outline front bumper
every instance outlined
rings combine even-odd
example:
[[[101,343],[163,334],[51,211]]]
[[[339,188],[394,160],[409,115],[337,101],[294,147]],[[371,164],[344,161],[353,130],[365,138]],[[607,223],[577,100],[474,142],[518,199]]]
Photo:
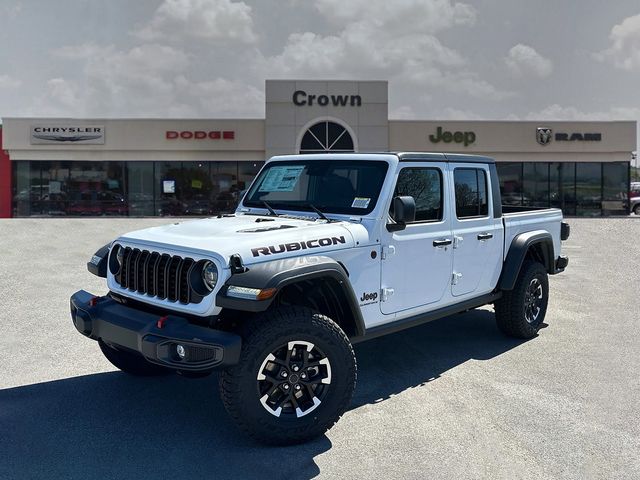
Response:
[[[70,298],[71,315],[75,328],[84,335],[95,340],[101,340],[107,344],[137,352],[150,362],[178,370],[193,371],[208,371],[236,364],[239,360],[241,345],[241,336],[231,333],[207,328],[189,323],[186,318],[173,315],[162,316],[121,304],[109,296],[97,297],[81,289]],[[185,347],[186,354],[183,359],[178,356],[176,348],[178,344]]]

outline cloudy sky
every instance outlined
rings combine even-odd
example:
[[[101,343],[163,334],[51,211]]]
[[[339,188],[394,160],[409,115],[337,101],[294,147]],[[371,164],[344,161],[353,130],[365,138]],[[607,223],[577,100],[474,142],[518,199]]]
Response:
[[[55,0],[0,0],[0,116],[131,117],[264,117],[264,79],[362,79],[389,80],[390,118],[458,119],[640,119],[640,3],[636,0],[536,0],[392,0]]]

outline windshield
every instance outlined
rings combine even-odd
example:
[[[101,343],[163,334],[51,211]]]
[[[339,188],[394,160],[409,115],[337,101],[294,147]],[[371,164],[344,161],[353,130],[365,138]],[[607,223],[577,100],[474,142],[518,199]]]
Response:
[[[356,215],[366,215],[374,209],[389,165],[384,161],[342,160],[296,160],[292,161],[273,162],[266,165],[252,185],[243,202],[244,206],[266,208],[263,202],[267,202],[274,209],[313,211],[312,205],[324,213],[334,213]]]

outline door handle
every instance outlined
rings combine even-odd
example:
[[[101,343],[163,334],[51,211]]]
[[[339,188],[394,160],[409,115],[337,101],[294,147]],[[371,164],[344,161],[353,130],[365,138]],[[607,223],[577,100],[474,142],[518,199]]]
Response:
[[[487,240],[493,238],[493,234],[489,233],[482,233],[477,235],[477,239],[481,241]]]
[[[451,239],[442,239],[440,240],[434,240],[433,242],[433,246],[436,247],[442,247],[453,244]]]

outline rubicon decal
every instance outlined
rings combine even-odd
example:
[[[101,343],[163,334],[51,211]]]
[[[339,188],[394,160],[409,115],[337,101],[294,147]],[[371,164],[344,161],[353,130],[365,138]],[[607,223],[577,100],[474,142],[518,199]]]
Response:
[[[338,237],[329,237],[299,242],[294,242],[290,243],[253,248],[251,250],[254,257],[257,257],[261,255],[269,255],[301,250],[317,248],[341,244],[346,244],[346,240],[344,236],[340,236]]]

